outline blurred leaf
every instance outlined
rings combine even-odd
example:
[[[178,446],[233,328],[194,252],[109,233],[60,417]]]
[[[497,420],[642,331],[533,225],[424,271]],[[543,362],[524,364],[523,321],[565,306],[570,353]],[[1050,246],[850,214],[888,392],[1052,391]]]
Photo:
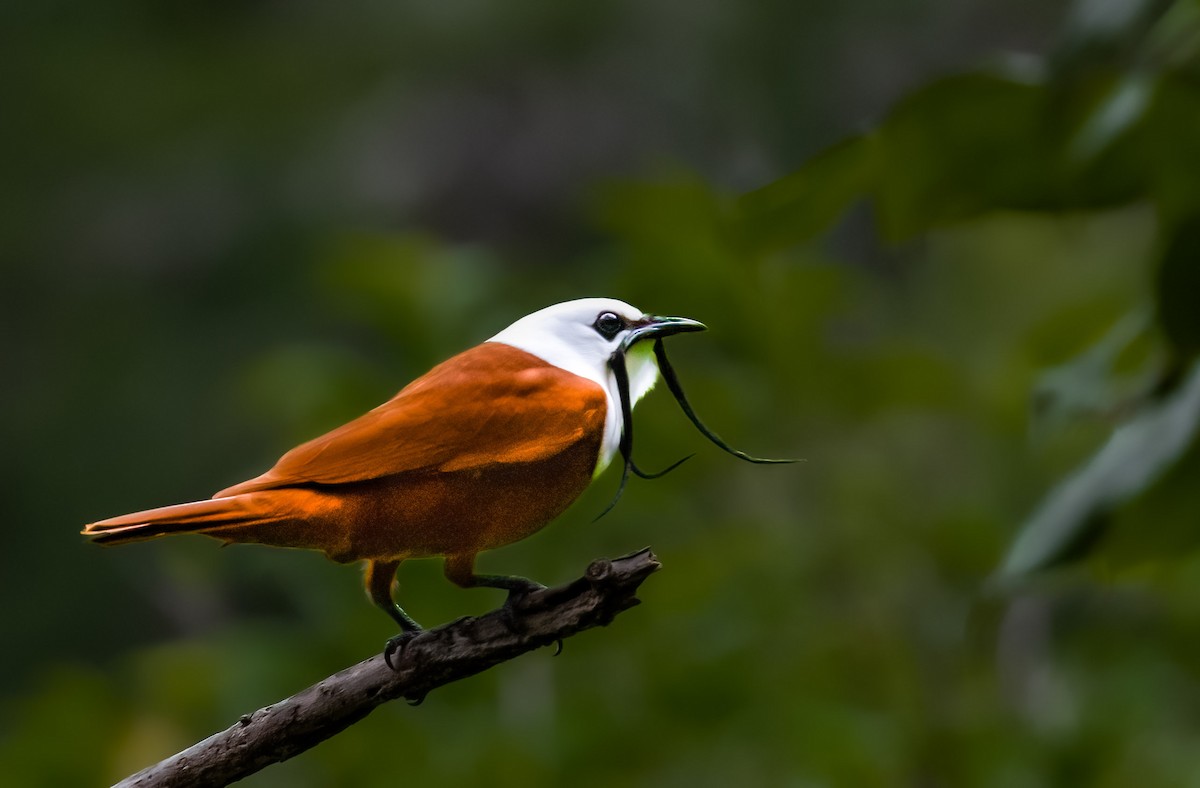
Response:
[[[1080,416],[1112,415],[1129,395],[1131,387],[1128,382],[1118,378],[1116,372],[1118,362],[1132,345],[1144,337],[1153,322],[1149,310],[1142,309],[1134,312],[1117,322],[1099,342],[1066,363],[1046,370],[1039,376],[1032,399],[1032,423],[1035,434],[1044,434]],[[1146,369],[1135,371],[1139,389],[1145,387],[1144,379],[1152,372]]]
[[[1177,74],[1162,75],[1147,69],[1114,70],[1108,65],[1048,76],[1030,69],[960,74],[935,81],[899,101],[875,133],[848,138],[822,152],[793,174],[743,196],[737,205],[743,245],[768,250],[809,239],[830,226],[858,196],[873,195],[881,234],[894,241],[987,212],[1003,210],[1042,211],[1093,209],[1122,205],[1152,195],[1169,216],[1178,215],[1184,206],[1200,205],[1200,182],[1179,161],[1200,160],[1200,85]],[[1145,10],[1139,2],[1091,10],[1110,22],[1140,18]]]
[[[881,127],[878,157],[880,173],[875,195],[880,228],[886,238],[897,240],[987,212],[1008,210],[1029,211],[1092,210],[1122,205],[1143,196],[1146,190],[1144,140],[1137,138],[1155,85],[1149,78],[1138,74],[1121,76],[1101,71],[1061,82],[984,72],[953,76],[931,84],[900,102]]]
[[[1175,0],[1170,9],[1159,18],[1150,33],[1147,41],[1148,59],[1169,68],[1179,68],[1194,67],[1200,52],[1200,4],[1194,0]]]
[[[1072,8],[1070,18],[1067,23],[1068,30],[1092,36],[1109,37],[1119,35],[1126,31],[1141,17],[1157,4],[1157,0],[1076,0]]]
[[[996,209],[1035,209],[1047,206],[1047,196],[1053,188],[1054,156],[1047,139],[1044,110],[1047,97],[1041,85],[992,74],[977,73],[948,77],[910,95],[895,108],[881,129],[881,178],[876,196],[880,227],[885,236],[896,241],[928,228]]]
[[[1114,511],[1102,538],[1093,551],[1096,560],[1106,571],[1117,572],[1163,568],[1166,564],[1186,561],[1194,557],[1200,545],[1200,530],[1197,526],[1196,512],[1200,510],[1200,485],[1195,484],[1200,475],[1200,441],[1194,438],[1175,462],[1134,498]]]
[[[1152,176],[1150,197],[1167,222],[1180,221],[1194,214],[1200,214],[1200,162],[1200,79],[1179,74],[1164,76],[1157,84],[1153,102],[1147,112],[1143,145],[1145,166]]]
[[[1081,53],[1088,53],[1097,49],[1111,49],[1143,33],[1147,24],[1160,4],[1160,0],[1076,0],[1072,5],[1064,27],[1064,42],[1060,47],[1060,57],[1076,60]]]
[[[1153,86],[1152,81],[1143,74],[1134,73],[1116,83],[1085,122],[1073,141],[1071,153],[1076,160],[1083,162],[1091,160],[1114,144],[1118,139],[1129,132],[1142,118],[1150,102]]]
[[[1141,493],[1178,460],[1193,442],[1200,419],[1200,365],[1195,365],[1177,388],[1161,399],[1147,402],[1133,418],[1115,430],[1103,447],[1083,466],[1055,487],[1022,526],[998,573],[1000,580],[1015,578],[1051,565],[1076,547],[1096,536],[1099,517],[1106,514],[1115,506]]]
[[[810,160],[799,170],[766,186],[742,196],[737,204],[741,221],[740,230],[745,244],[757,250],[768,251],[804,241],[829,228],[845,211],[852,202],[867,192],[874,178],[877,166],[875,138],[870,135],[849,138],[825,150]]]
[[[1171,232],[1164,246],[1158,265],[1156,284],[1159,321],[1176,354],[1183,359],[1194,357],[1200,352],[1200,311],[1197,307],[1197,298],[1200,294],[1200,213],[1179,222]]]

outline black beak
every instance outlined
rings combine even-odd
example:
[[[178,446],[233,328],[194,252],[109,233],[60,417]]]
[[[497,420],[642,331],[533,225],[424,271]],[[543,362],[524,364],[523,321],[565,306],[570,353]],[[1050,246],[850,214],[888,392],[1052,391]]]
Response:
[[[685,457],[660,472],[648,473],[641,471],[633,461],[632,408],[629,391],[629,381],[624,354],[640,340],[653,339],[655,356],[660,372],[685,414],[705,437],[727,453],[753,463],[791,463],[793,459],[771,459],[755,457],[733,448],[699,420],[687,399],[675,373],[666,356],[662,338],[673,334],[707,330],[705,325],[692,319],[679,317],[645,316],[633,325],[619,347],[610,357],[609,364],[617,384],[623,421],[623,427],[619,447],[625,465],[616,495],[612,501],[596,519],[610,511],[620,498],[631,472],[643,478],[657,478],[676,468],[692,455]]]
[[[700,331],[707,330],[706,326],[698,321],[682,317],[670,317],[647,315],[634,323],[618,349],[618,353],[623,353],[639,341],[652,338],[656,339],[680,333]]]
[[[643,478],[655,478],[664,475],[689,459],[690,454],[660,472],[648,473],[641,470],[633,460],[632,407],[629,390],[629,381],[625,357],[630,348],[639,341],[653,339],[658,344],[662,338],[673,334],[707,330],[705,325],[689,318],[646,315],[631,325],[630,329],[618,347],[612,354],[608,362],[616,380],[623,423],[619,449],[624,461],[624,468],[616,495],[607,507],[594,519],[599,519],[609,512],[621,497],[631,472]]]

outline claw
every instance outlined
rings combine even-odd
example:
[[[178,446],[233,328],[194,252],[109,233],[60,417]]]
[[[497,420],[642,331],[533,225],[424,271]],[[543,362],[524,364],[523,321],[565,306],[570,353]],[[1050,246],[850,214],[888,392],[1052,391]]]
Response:
[[[556,648],[553,656],[557,657],[562,653],[563,649],[563,640],[560,638],[556,638],[555,642],[556,644]]]
[[[416,707],[422,705],[426,698],[426,694],[422,694],[416,698],[407,699],[407,703],[412,707]]]
[[[501,615],[508,630],[514,634],[522,630],[518,625],[518,615],[515,607],[511,604],[511,597],[500,608]]]
[[[521,578],[527,585],[510,588],[505,601],[501,608],[503,612],[510,630],[514,632],[520,631],[524,628],[519,626],[519,613],[525,609],[525,602],[528,596],[535,592],[545,590],[546,586],[539,583]]]
[[[393,671],[399,671],[400,661],[394,658],[398,651],[403,657],[403,652],[408,643],[420,633],[420,630],[402,632],[387,641],[383,654],[385,662]]]

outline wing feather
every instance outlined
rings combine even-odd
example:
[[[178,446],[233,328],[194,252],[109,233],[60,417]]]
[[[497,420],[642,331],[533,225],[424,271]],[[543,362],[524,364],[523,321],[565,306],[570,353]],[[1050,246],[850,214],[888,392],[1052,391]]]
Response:
[[[526,352],[504,344],[488,342],[471,349],[435,367],[378,408],[285,454],[268,473],[216,493],[216,497],[308,483],[342,484],[422,471],[461,471],[502,463],[527,463],[549,458],[604,429],[606,398],[602,388],[594,382],[554,366]]]

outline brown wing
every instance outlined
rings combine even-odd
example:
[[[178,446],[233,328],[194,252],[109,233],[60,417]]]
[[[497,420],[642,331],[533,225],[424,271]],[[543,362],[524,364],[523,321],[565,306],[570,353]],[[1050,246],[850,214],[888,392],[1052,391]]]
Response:
[[[307,483],[334,484],[355,482],[423,470],[457,471],[500,463],[523,463],[547,458],[604,429],[606,403],[603,389],[595,383],[551,365],[533,355],[504,344],[484,343],[444,362],[402,390],[393,399],[357,419],[286,453],[269,472],[217,493],[216,497]]]

